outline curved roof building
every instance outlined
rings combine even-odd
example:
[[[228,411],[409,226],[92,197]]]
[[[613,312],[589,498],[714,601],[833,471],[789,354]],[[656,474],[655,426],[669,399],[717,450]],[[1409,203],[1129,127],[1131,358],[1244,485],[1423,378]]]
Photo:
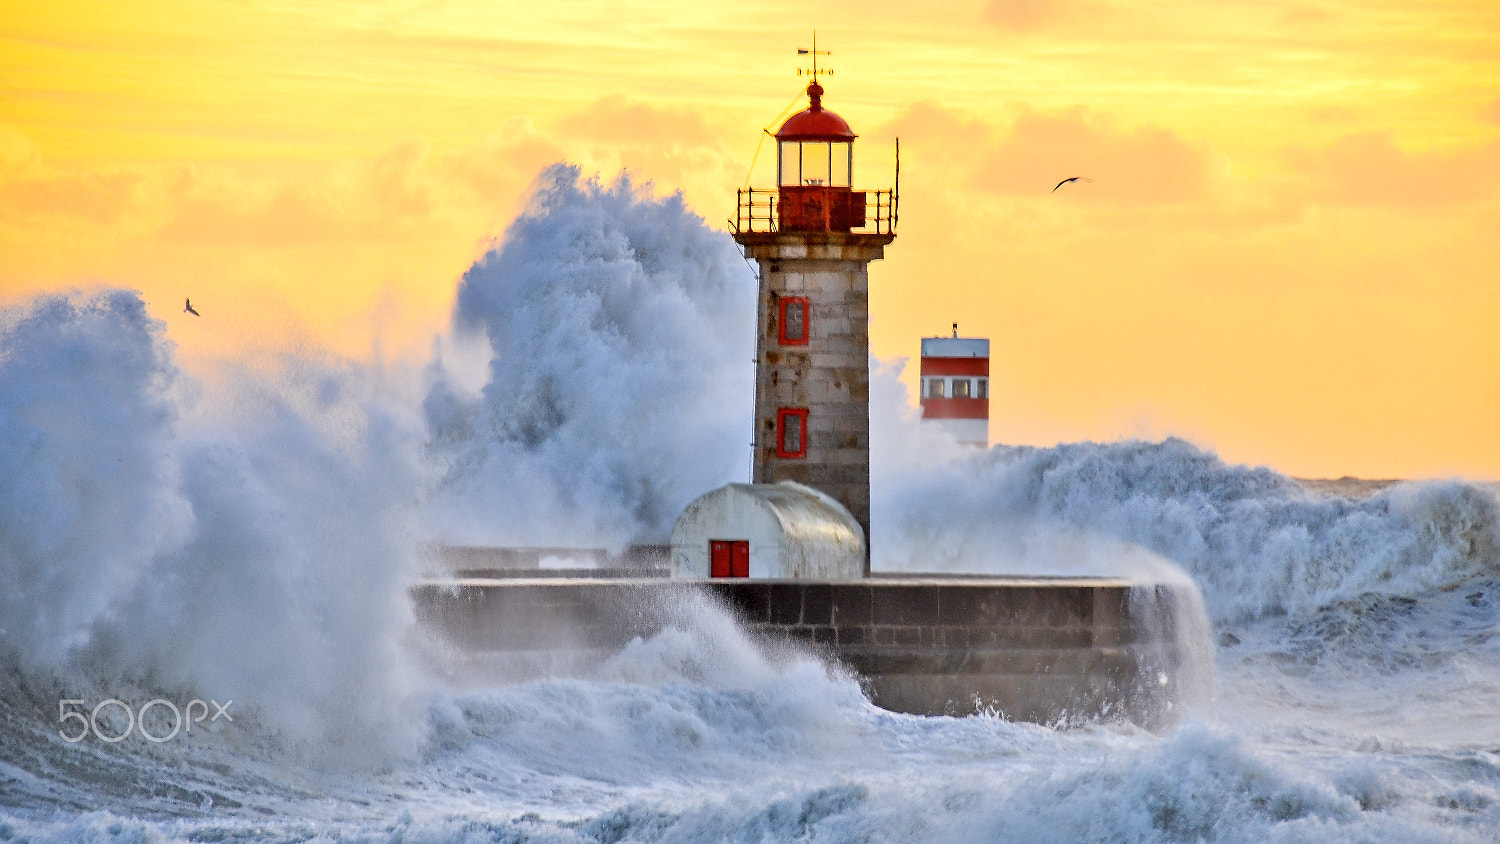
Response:
[[[703,495],[688,506],[677,521],[671,536],[672,574],[674,578],[745,577],[755,578],[838,579],[863,577],[865,544],[863,531],[848,509],[830,496],[802,484],[784,481],[773,484],[730,484]]]

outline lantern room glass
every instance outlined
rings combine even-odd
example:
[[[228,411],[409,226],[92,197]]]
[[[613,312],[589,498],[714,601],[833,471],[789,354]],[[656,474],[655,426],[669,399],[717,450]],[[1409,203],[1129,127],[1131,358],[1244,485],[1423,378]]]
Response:
[[[852,183],[852,142],[786,141],[778,144],[778,183],[782,186],[824,186],[849,187]]]

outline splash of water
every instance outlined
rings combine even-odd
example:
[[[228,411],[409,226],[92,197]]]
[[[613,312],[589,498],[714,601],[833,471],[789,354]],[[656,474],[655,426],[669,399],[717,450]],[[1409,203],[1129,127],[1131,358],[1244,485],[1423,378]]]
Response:
[[[159,553],[172,551],[186,540],[189,504],[175,492],[176,468],[167,439],[178,413],[170,395],[178,375],[161,335],[163,325],[149,317],[140,298],[120,290],[88,296],[45,295],[4,315],[0,345],[0,541],[0,645],[34,668],[52,666],[89,639],[92,626],[110,607],[113,598],[134,588]]]
[[[629,541],[664,541],[678,513],[695,497],[748,472],[755,286],[752,274],[727,236],[711,230],[687,209],[680,194],[658,200],[635,188],[624,175],[612,187],[580,180],[577,168],[559,165],[540,176],[529,204],[500,242],[464,275],[452,316],[455,334],[481,333],[491,350],[487,378],[477,394],[464,389],[459,376],[437,361],[425,406],[435,454],[447,463],[444,486],[426,512],[433,532],[456,543],[617,547]]]
[[[886,477],[876,498],[877,530],[873,543],[876,566],[895,570],[1008,571],[1163,575],[1150,562],[1157,557],[1183,568],[1204,593],[1211,616],[1224,622],[1284,613],[1303,613],[1366,593],[1417,594],[1500,571],[1500,503],[1490,491],[1459,482],[1401,484],[1363,500],[1313,494],[1268,469],[1230,465],[1182,440],[1161,442],[1076,443],[1047,448],[1002,447]]]
[[[57,675],[66,688],[184,690],[183,694],[233,701],[292,744],[349,749],[411,747],[419,732],[403,726],[408,672],[397,651],[410,615],[402,592],[410,575],[412,489],[422,485],[417,419],[375,398],[373,385],[356,372],[303,364],[271,382],[247,372],[227,380],[217,404],[193,399],[188,379],[175,365],[170,344],[137,295],[123,290],[42,297],[5,319],[0,380],[0,559],[1,652],[30,672]]]

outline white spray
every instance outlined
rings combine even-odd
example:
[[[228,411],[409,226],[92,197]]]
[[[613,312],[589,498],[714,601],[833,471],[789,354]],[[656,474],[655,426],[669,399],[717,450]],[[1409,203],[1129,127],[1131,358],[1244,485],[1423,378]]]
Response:
[[[540,176],[529,204],[498,245],[464,274],[454,310],[454,333],[483,333],[491,350],[488,378],[477,395],[463,389],[459,377],[435,361],[425,412],[432,434],[432,451],[448,468],[443,487],[426,512],[431,532],[450,542],[512,545],[619,546],[630,541],[664,541],[678,513],[691,499],[748,472],[755,280],[731,241],[689,212],[679,194],[659,200],[635,189],[624,175],[613,187],[579,179],[577,168],[558,165]]]
[[[229,378],[213,399],[191,399],[190,380],[176,369],[160,323],[149,318],[137,294],[107,292],[41,297],[5,318],[0,379],[0,609],[0,651],[29,671],[89,681],[105,695],[140,688],[237,702],[237,712],[294,745],[373,754],[413,747],[421,732],[406,716],[408,673],[398,647],[411,615],[404,598],[413,542],[409,520],[423,479],[418,418],[376,397],[373,375],[295,363],[274,379],[245,372]]]
[[[1303,612],[1368,593],[1413,594],[1500,570],[1500,505],[1492,494],[1476,486],[1455,482],[1400,485],[1364,500],[1320,496],[1267,469],[1232,466],[1182,440],[1160,442],[1078,443],[1047,448],[1001,447],[890,477],[876,488],[876,566],[895,570],[932,569],[991,571],[1058,560],[1050,551],[1058,534],[1098,535],[1140,547],[1185,569],[1204,592],[1210,613],[1218,620],[1238,620],[1285,612]],[[1070,556],[1085,568],[1067,567],[1065,573],[1124,574],[1093,553]]]

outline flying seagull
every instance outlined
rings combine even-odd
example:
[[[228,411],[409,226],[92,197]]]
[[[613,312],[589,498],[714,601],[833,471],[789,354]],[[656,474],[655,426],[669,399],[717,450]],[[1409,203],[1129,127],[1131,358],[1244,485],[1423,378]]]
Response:
[[[186,298],[184,312],[189,313],[195,316],[202,316],[191,306],[190,298]]]
[[[1076,176],[1067,178],[1059,182],[1051,191],[1054,192],[1063,185],[1071,182],[1082,181],[1091,183],[1094,181],[1087,177],[1082,177]]]

